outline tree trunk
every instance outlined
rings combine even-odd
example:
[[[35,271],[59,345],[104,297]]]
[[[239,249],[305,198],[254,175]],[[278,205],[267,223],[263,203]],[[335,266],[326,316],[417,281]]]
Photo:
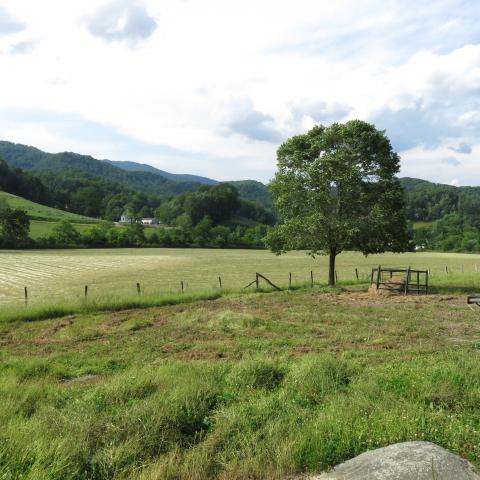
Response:
[[[335,262],[337,253],[336,252],[336,248],[332,247],[331,249],[330,247],[329,262],[329,277],[328,282],[329,286],[334,286],[335,284]]]

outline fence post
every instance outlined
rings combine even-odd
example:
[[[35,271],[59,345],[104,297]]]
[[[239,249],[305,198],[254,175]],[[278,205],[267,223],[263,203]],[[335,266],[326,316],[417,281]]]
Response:
[[[359,277],[358,268],[355,268],[355,273],[357,282],[359,279]]]
[[[313,270],[312,272],[311,270],[310,274],[311,284],[311,288],[313,288],[314,284]]]
[[[84,295],[86,299],[88,295],[88,285],[85,285],[84,290]]]
[[[255,282],[257,291],[259,288],[259,276],[257,271],[256,273],[256,277]]]
[[[182,279],[181,284],[181,292],[184,293],[184,282]]]
[[[377,274],[377,280],[376,284],[377,290],[379,289],[381,278],[381,267],[379,264]]]
[[[448,275],[448,266],[445,266],[445,274]]]
[[[292,283],[292,274],[293,273],[289,272],[289,289],[291,289]]]
[[[28,291],[27,287],[24,287],[24,292],[25,304],[27,307],[28,303]]]
[[[410,271],[411,267],[409,266],[406,273],[406,280],[405,284],[404,295],[406,295],[408,294],[408,290],[410,277]]]
[[[137,290],[137,294],[140,295],[141,293],[141,288],[140,283],[138,283],[136,284]]]
[[[219,283],[219,287],[221,290],[222,286],[222,280],[220,275],[218,278]]]

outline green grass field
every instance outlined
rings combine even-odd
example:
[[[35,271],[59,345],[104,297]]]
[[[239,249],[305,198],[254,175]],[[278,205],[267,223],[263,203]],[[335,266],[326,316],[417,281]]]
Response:
[[[32,220],[38,220],[54,222],[62,220],[67,220],[73,223],[87,224],[98,223],[99,220],[92,218],[45,206],[5,192],[0,191],[0,199],[5,199],[10,207],[15,208],[20,208],[24,209]]]
[[[171,293],[180,291],[180,282],[184,281],[186,291],[212,290],[218,288],[218,277],[222,276],[222,287],[229,289],[242,288],[253,280],[255,272],[260,272],[280,286],[286,286],[291,271],[293,284],[302,284],[310,281],[310,271],[314,272],[314,282],[321,284],[327,281],[327,258],[321,256],[314,259],[302,252],[293,252],[278,257],[264,250],[160,249],[104,249],[91,250],[0,251],[0,304],[23,302],[24,286],[28,287],[30,300],[33,304],[46,300],[61,302],[66,299],[74,299],[83,296],[85,284],[89,286],[89,294],[91,298],[113,295],[128,296],[136,293],[136,283],[140,283],[144,294]],[[429,253],[393,254],[373,255],[366,258],[360,254],[349,252],[339,255],[337,268],[339,281],[351,282],[355,277],[355,267],[362,278],[367,278],[373,266],[406,266],[430,268],[432,273],[432,285],[444,288],[457,285],[474,289],[480,286],[480,272],[476,274],[475,267],[480,268],[480,255]],[[445,265],[449,268],[450,275],[445,275]],[[458,279],[462,266],[465,274]]]
[[[427,222],[423,221],[425,222],[414,222],[413,225],[413,229],[416,230],[420,229],[421,228],[428,228],[428,229],[432,228],[435,223],[434,221]]]
[[[47,237],[51,235],[55,226],[58,222],[47,221],[31,220],[30,223],[30,237],[35,240],[43,237],[43,238]],[[74,228],[80,233],[84,233],[93,226],[92,224],[80,223],[73,223]]]
[[[319,472],[369,449],[407,440],[428,440],[436,443],[480,466],[480,315],[468,309],[462,295],[433,295],[426,297],[371,297],[358,291],[324,293],[317,288],[273,293],[232,294],[220,298],[168,306],[112,312],[75,314],[52,320],[0,322],[0,478],[197,480],[284,479],[303,472]]]

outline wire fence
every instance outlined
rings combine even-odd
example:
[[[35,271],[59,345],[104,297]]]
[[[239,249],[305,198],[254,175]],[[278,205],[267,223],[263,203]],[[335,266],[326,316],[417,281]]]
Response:
[[[181,278],[174,281],[170,279],[158,280],[147,278],[118,279],[111,282],[100,282],[90,281],[83,283],[69,284],[67,279],[62,289],[46,281],[39,282],[32,278],[32,283],[26,282],[23,286],[17,281],[10,283],[4,278],[0,285],[0,306],[31,305],[37,303],[49,303],[110,297],[130,297],[136,295],[163,295],[210,290],[235,290],[250,288],[260,288],[262,282],[254,271],[249,277],[226,275],[211,276],[200,278]],[[267,283],[263,281],[266,287],[274,286],[281,290],[285,290],[305,286],[326,285],[327,272],[311,270],[307,272],[288,272],[281,275],[277,272],[263,272],[262,278],[266,277]],[[431,279],[447,278],[458,274],[479,273],[479,268],[477,264],[462,265],[458,266],[424,267],[429,273]],[[357,283],[361,284],[370,283],[372,269],[361,269],[356,267],[350,270],[342,268],[340,273],[335,270],[335,279],[337,283]]]

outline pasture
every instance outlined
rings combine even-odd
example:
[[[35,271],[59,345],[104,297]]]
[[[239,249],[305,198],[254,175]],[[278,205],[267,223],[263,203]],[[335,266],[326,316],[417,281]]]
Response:
[[[143,295],[151,295],[180,292],[181,280],[187,292],[213,290],[219,287],[218,276],[222,277],[222,287],[226,289],[239,289],[251,282],[256,271],[265,275],[280,287],[287,287],[290,271],[293,285],[310,283],[310,271],[314,272],[315,284],[325,284],[327,279],[327,257],[319,256],[314,259],[302,252],[293,252],[277,257],[266,250],[172,249],[109,249],[87,250],[0,251],[0,305],[20,304],[24,297],[24,287],[28,287],[30,304],[79,299],[84,295],[84,286],[88,285],[90,298],[103,298],[111,295],[127,296],[136,294],[136,284],[140,282]],[[431,269],[433,286],[473,288],[480,284],[480,255],[433,253],[384,254],[365,257],[358,253],[346,252],[337,257],[338,280],[342,283],[350,283],[355,280],[355,267],[359,272],[359,276],[365,280],[374,266],[408,266]],[[444,274],[446,265],[450,275]]]
[[[0,478],[57,479],[223,480],[272,479],[284,480],[302,472],[317,472],[372,448],[409,440],[428,440],[443,446],[480,466],[480,314],[467,309],[463,296],[444,296],[375,298],[355,291],[326,293],[309,289],[271,293],[232,294],[214,300],[146,309],[70,315],[60,319],[31,322],[0,322]]]
[[[26,211],[30,219],[44,221],[57,222],[61,220],[66,220],[73,223],[86,224],[91,224],[98,223],[100,220],[93,218],[45,206],[6,192],[0,191],[0,198],[6,201],[11,208],[20,208]]]

